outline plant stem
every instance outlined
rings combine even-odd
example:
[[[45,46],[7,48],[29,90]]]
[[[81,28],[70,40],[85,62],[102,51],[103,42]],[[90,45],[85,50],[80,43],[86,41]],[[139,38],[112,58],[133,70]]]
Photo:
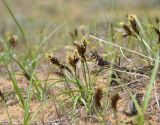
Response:
[[[25,42],[25,46],[27,49],[27,44],[25,34],[21,26],[16,18],[12,12],[6,1],[7,0],[2,0],[2,1],[6,7],[9,12],[11,16],[15,22],[20,31],[23,38],[24,44]]]
[[[65,75],[64,76],[64,78],[68,88],[71,92],[71,96],[74,96],[73,92],[70,90],[72,90],[69,84]],[[64,74],[64,73],[62,69],[61,68],[61,73]]]

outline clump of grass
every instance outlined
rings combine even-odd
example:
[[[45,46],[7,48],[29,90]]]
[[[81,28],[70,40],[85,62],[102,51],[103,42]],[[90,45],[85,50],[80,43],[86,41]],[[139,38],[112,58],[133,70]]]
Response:
[[[68,92],[70,97],[73,101],[73,107],[74,107],[79,104],[84,105],[87,113],[91,114],[93,111],[94,107],[101,107],[100,105],[100,101],[102,97],[102,93],[101,89],[98,89],[94,90],[94,87],[95,81],[91,80],[90,71],[90,70],[87,63],[86,51],[87,47],[86,40],[84,37],[82,40],[73,43],[73,44],[75,47],[74,51],[70,52],[70,54],[66,57],[69,65],[68,67],[66,64],[59,63],[61,62],[56,58],[49,55],[48,56],[49,59],[51,63],[58,67],[62,72],[65,80],[65,84],[67,84],[68,88]],[[81,63],[81,68],[78,68],[76,64]],[[70,68],[70,67],[73,69],[72,71]],[[82,74],[80,73],[82,70]],[[79,74],[76,73],[79,72]],[[95,99],[95,104],[94,102]],[[66,69],[66,73],[65,71]]]
[[[139,29],[140,29],[141,26],[139,21],[137,17],[135,16],[137,15],[128,15],[128,24],[123,24],[123,28],[125,32],[125,34],[123,34],[123,37],[132,36],[139,41],[139,44],[141,48],[144,55],[146,56],[150,56],[151,54],[151,49],[148,44],[147,41],[143,40],[145,39],[143,38],[141,33]]]
[[[157,78],[157,73],[159,77],[159,73],[159,33],[159,23],[158,19],[156,22],[156,26],[151,25],[148,29],[142,25],[141,24],[141,23],[135,15],[131,15],[128,19],[128,23],[123,23],[122,27],[125,32],[122,36],[123,38],[128,37],[129,37],[133,38],[133,42],[138,41],[138,45],[139,45],[141,50],[139,51],[143,53],[143,54],[136,52],[124,47],[117,44],[115,44],[111,41],[112,42],[109,42],[106,40],[101,39],[97,37],[90,35],[90,37],[96,39],[101,42],[112,45],[115,47],[119,48],[123,57],[125,57],[123,51],[121,50],[124,50],[130,52],[130,53],[139,55],[140,57],[144,57],[141,59],[145,59],[145,60],[148,64],[148,65],[152,67],[150,71],[151,71],[150,83],[147,88],[146,93],[146,95],[144,95],[144,101],[140,104],[136,96],[133,95],[127,87],[126,88],[127,91],[129,95],[130,95],[133,102],[132,103],[132,114],[136,115],[136,119],[135,120],[138,125],[144,125],[147,120],[145,117],[146,111],[149,105],[149,101],[151,96],[152,88],[153,90],[153,85]],[[149,30],[150,31],[147,37],[146,38],[147,30]],[[154,34],[156,33],[156,37],[157,36],[156,38]],[[142,72],[146,72],[144,71],[142,70]],[[121,69],[121,68],[122,67],[118,68]],[[154,26],[154,31],[153,29]],[[133,45],[135,44],[134,42]]]
[[[56,102],[56,106],[58,105],[61,110],[65,112],[63,105],[64,104],[68,106],[68,102],[71,102],[73,109],[73,114],[78,106],[84,106],[87,114],[91,114],[95,113],[99,109],[106,110],[107,106],[102,103],[102,97],[103,95],[102,88],[95,88],[96,77],[92,79],[90,72],[90,68],[88,65],[86,53],[87,49],[87,38],[82,38],[81,40],[77,40],[79,36],[79,32],[76,28],[70,35],[75,42],[73,44],[75,48],[75,51],[71,52],[71,54],[67,56],[67,60],[68,64],[62,63],[61,60],[51,55],[46,55],[51,63],[59,68],[60,72],[54,71],[61,76],[57,81],[47,86],[47,81],[43,87],[42,83],[44,83],[36,77],[34,73],[36,68],[37,62],[34,63],[34,68],[28,71],[25,66],[17,61],[13,56],[10,46],[7,44],[9,56],[10,56],[12,60],[16,62],[21,69],[25,78],[29,81],[28,88],[26,93],[27,97],[25,99],[22,95],[22,92],[15,77],[15,73],[9,70],[6,64],[4,58],[4,64],[12,81],[16,94],[17,94],[20,106],[24,109],[24,121],[23,121],[25,125],[30,124],[30,123],[42,107],[48,102],[47,97],[50,97],[52,95],[47,95],[47,91],[50,87],[54,87],[55,84],[65,84],[65,88],[60,91],[57,95],[53,95],[52,99]],[[111,42],[110,44],[120,49],[123,57],[125,57],[123,53],[122,49],[141,56],[147,58],[150,64],[152,59],[154,67],[149,86],[148,85],[147,93],[145,97],[144,101],[141,106],[137,99],[129,92],[128,92],[133,100],[132,104],[136,113],[137,117],[137,121],[138,125],[144,124],[145,120],[144,114],[146,112],[153,87],[153,83],[154,83],[157,75],[159,64],[159,55],[160,33],[159,28],[154,27],[155,32],[158,36],[157,43],[150,47],[150,43],[152,45],[145,36],[144,30],[138,18],[134,15],[129,15],[127,25],[125,22],[122,26],[125,32],[122,37],[133,37],[135,41],[138,41],[138,45],[140,45],[141,50],[143,54],[139,54],[139,53],[125,48],[115,44]],[[96,59],[98,65],[102,67],[110,65],[108,66],[115,68],[121,69],[118,66],[106,61],[95,52],[91,52],[94,59]],[[42,104],[33,115],[30,112],[30,104],[33,94]],[[111,97],[111,105],[116,117],[117,107],[117,103],[120,97],[117,93]],[[3,2],[6,6],[9,12],[20,30],[23,37],[24,41],[26,41],[25,35],[20,25],[5,1],[3,0]],[[15,36],[11,36],[8,41],[10,45],[14,48],[17,44],[17,40]],[[62,100],[62,104],[57,98],[62,95],[67,96],[67,99]],[[38,52],[33,54],[34,55],[31,60],[37,60]],[[4,97],[2,92],[0,90],[0,96],[3,100]],[[111,75],[113,83],[115,78],[116,79],[115,75]],[[45,41],[52,36],[52,32],[51,35],[44,40]],[[156,19],[157,26],[160,20]],[[78,63],[80,63],[81,68],[77,67]],[[156,48],[156,52],[154,54],[153,48]],[[69,120],[66,112],[65,114],[66,118]],[[85,35],[84,31],[82,34]],[[97,39],[103,41],[105,40]]]

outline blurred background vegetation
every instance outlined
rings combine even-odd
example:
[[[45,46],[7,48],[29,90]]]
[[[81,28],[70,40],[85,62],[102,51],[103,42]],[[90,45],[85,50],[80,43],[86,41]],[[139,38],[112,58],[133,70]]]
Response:
[[[117,22],[126,18],[126,15],[131,13],[136,14],[139,18],[143,16],[143,20],[148,19],[149,16],[152,20],[159,16],[160,1],[158,0],[100,0],[33,0],[6,0],[10,8],[13,12],[15,16],[20,23],[23,28],[26,35],[28,41],[32,42],[39,41],[39,37],[42,33],[45,28],[49,29],[46,34],[51,32],[57,28],[54,34],[59,37],[52,37],[47,41],[50,42],[50,45],[54,42],[53,47],[55,43],[66,44],[69,39],[66,39],[66,32],[68,35],[68,32],[79,26],[83,26],[89,29],[89,32],[94,32],[94,35],[98,33],[106,36],[106,31],[104,34],[104,30],[107,30],[111,23]],[[1,0],[0,7],[0,30],[1,34],[8,32],[14,34],[19,35],[19,32],[15,23],[11,17]]]

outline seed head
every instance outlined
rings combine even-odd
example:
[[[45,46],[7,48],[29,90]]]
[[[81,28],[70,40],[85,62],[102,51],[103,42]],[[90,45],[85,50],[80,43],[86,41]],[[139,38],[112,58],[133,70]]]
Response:
[[[3,94],[1,90],[0,89],[0,94],[1,100],[0,101],[2,101],[3,100],[4,102],[4,94]]]
[[[130,29],[128,25],[124,24],[123,27],[123,28],[125,31],[126,33],[122,36],[125,37],[133,35],[131,30]]]
[[[74,32],[76,39],[78,36],[78,31],[75,27]]]
[[[76,40],[78,36],[78,31],[75,27],[74,32],[69,32],[70,35],[73,40]]]
[[[71,73],[71,71],[68,67],[68,66],[65,65],[60,63],[58,59],[56,57],[52,57],[49,55],[47,55],[51,63],[55,65],[61,69],[65,69]]]
[[[97,64],[97,65],[102,66],[106,66],[110,65],[108,61],[104,60],[97,52],[98,51],[93,52],[95,51],[91,51],[91,58],[90,56],[91,60],[95,60]]]
[[[128,18],[129,23],[134,31],[135,32],[139,35],[139,31],[137,25],[136,18],[135,20],[135,15],[129,15]]]
[[[72,53],[74,54],[69,54],[67,58],[68,63],[74,68],[76,68],[76,65],[79,60],[79,58],[76,52]]]
[[[18,37],[14,35],[10,36],[9,40],[8,40],[11,46],[12,44],[12,47],[16,47],[18,39]]]
[[[75,42],[73,43],[75,47],[76,46],[78,53],[82,58],[82,59],[86,60],[85,56],[86,48],[86,40],[84,38],[83,41],[79,44]]]
[[[59,67],[60,67],[61,64],[60,63],[58,59],[54,57],[51,57],[49,54],[48,57],[51,63]]]
[[[160,24],[158,23],[160,22],[158,17],[156,17],[155,20],[156,24]]]

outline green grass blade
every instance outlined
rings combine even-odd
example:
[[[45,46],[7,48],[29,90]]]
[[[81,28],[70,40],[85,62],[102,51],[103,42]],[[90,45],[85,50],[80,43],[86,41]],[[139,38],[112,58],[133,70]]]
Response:
[[[11,115],[9,113],[8,108],[6,104],[7,103],[3,101],[5,108],[9,121],[10,125],[13,125]]]
[[[73,109],[73,115],[74,117],[74,112],[76,109],[77,104],[80,97],[81,96],[77,96],[74,98]]]
[[[159,61],[160,59],[159,54],[159,50],[157,53],[156,60],[154,68],[152,72],[152,74],[149,86],[148,85],[148,89],[144,100],[143,107],[143,112],[145,112],[148,106],[149,101],[153,87],[156,77],[159,67]]]
[[[22,107],[24,108],[24,99],[21,93],[21,91],[18,85],[17,81],[15,77],[15,76],[14,72],[13,75],[11,74],[7,66],[4,61],[3,61],[5,68],[6,68],[9,75],[12,81],[14,89],[17,95],[19,100]]]
[[[38,65],[38,63],[34,70],[31,76],[31,78],[29,82],[29,86],[27,92],[27,98],[25,102],[25,107],[24,111],[25,109],[24,116],[24,125],[28,125],[28,123],[30,119],[30,115],[29,112],[30,108],[31,94],[32,96],[31,91],[33,81],[33,77]]]
[[[15,22],[20,31],[23,38],[24,43],[25,41],[25,47],[26,45],[27,47],[25,34],[21,26],[16,18],[12,12],[6,1],[7,0],[2,0],[2,1],[6,7],[9,12],[11,16]]]

